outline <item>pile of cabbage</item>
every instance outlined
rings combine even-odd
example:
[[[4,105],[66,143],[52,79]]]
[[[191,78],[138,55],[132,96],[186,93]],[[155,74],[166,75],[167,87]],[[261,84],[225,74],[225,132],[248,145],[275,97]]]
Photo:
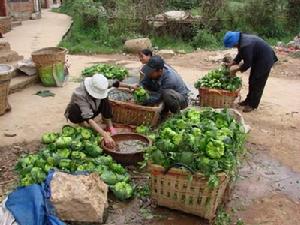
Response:
[[[239,162],[239,156],[243,153],[246,136],[244,127],[225,109],[221,111],[217,111],[212,109],[206,109],[199,111],[195,109],[188,109],[181,113],[174,116],[163,123],[158,130],[152,147],[148,148],[144,158],[165,168],[169,168],[175,165],[180,165],[188,168],[193,171],[202,173],[208,178],[210,187],[215,187],[219,185],[219,179],[218,174],[224,172],[231,176],[235,175],[236,169]]]
[[[42,183],[51,169],[56,169],[67,172],[74,173],[82,171],[98,173],[101,178],[111,189],[117,198],[121,200],[125,200],[133,196],[133,188],[130,181],[130,177],[126,169],[121,165],[117,163],[109,156],[103,154],[99,144],[101,137],[90,129],[79,127],[73,127],[68,125],[63,127],[61,133],[47,133],[42,136],[42,142],[44,145],[38,153],[26,155],[20,158],[16,166],[16,170],[19,175],[21,186],[29,186],[27,185]]]

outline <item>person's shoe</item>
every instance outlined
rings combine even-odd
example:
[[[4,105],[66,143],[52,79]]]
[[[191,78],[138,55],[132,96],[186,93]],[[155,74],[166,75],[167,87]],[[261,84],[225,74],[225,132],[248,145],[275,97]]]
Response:
[[[240,106],[247,106],[247,102],[246,101],[242,101],[237,104]]]
[[[245,106],[243,110],[244,113],[248,113],[254,110],[254,108],[250,106]]]

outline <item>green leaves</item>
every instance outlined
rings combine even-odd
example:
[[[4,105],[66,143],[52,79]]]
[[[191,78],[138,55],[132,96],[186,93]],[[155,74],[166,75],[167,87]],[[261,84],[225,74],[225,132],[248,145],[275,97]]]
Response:
[[[131,186],[130,177],[125,168],[122,165],[115,163],[111,156],[106,156],[102,155],[102,150],[99,146],[99,135],[90,129],[79,127],[75,128],[68,125],[63,127],[61,133],[47,133],[42,136],[42,141],[45,145],[41,148],[39,153],[35,154],[30,154],[21,158],[16,165],[16,170],[19,175],[21,186],[25,186],[42,183],[51,169],[58,169],[63,171],[72,173],[80,171],[95,172],[103,179],[103,181],[113,188],[119,182],[125,182],[127,185],[122,184],[121,186],[125,186],[125,190],[119,189],[118,194],[122,193],[120,199],[126,199],[132,195],[133,188]]]
[[[132,197],[133,195],[133,190],[132,186],[125,182],[118,182],[112,189],[113,192],[118,199],[123,201],[128,199]]]
[[[56,141],[55,143],[57,148],[65,148],[69,147],[72,141],[72,138],[70,137],[59,137]]]
[[[55,133],[47,133],[43,135],[42,138],[42,142],[43,144],[47,144],[54,143],[55,142],[57,138],[57,134]]]
[[[127,69],[117,66],[106,64],[96,64],[92,66],[84,69],[82,72],[82,76],[86,77],[90,77],[94,75],[95,74],[100,73],[102,74],[108,79],[124,80],[129,73]]]
[[[224,154],[224,143],[220,140],[213,140],[209,142],[206,147],[206,152],[207,156],[208,156],[213,159],[220,159]]]
[[[162,165],[164,162],[164,155],[160,150],[156,149],[152,154],[151,156],[153,157],[151,158],[153,163],[156,164]]]
[[[207,109],[200,111],[193,109],[189,109],[164,122],[159,129],[155,137],[154,146],[148,148],[144,158],[150,160],[155,164],[159,164],[166,168],[177,163],[188,165],[192,170],[201,172],[208,177],[210,187],[216,187],[219,183],[218,173],[225,172],[230,176],[234,174],[238,161],[238,155],[241,151],[245,142],[245,133],[240,124],[236,122],[234,118],[225,110],[218,112],[212,109]]]
[[[105,171],[101,174],[101,178],[106,184],[111,185],[115,185],[117,182],[117,177],[115,173],[111,171],[107,171],[109,170]]]
[[[146,135],[150,133],[151,131],[149,127],[144,125],[141,125],[136,127],[136,131],[139,135],[140,134]]]
[[[221,89],[230,91],[234,91],[238,89],[242,86],[242,82],[240,78],[238,77],[230,77],[229,75],[229,71],[227,68],[223,67],[222,68],[215,70],[210,71],[210,72],[203,77],[198,80],[194,85],[196,89],[203,87],[217,89]]]
[[[134,101],[138,104],[142,104],[147,100],[148,100],[150,96],[148,92],[148,91],[141,87],[137,88],[133,93],[133,95]]]

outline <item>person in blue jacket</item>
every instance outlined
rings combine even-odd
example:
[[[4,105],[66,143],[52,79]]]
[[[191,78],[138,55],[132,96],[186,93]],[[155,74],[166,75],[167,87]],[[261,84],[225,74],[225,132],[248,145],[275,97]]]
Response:
[[[147,63],[143,67],[140,72],[144,74],[144,77],[138,85],[130,85],[123,83],[117,81],[112,85],[117,88],[122,87],[124,88],[135,89],[141,86],[149,91],[150,96],[147,100],[143,102],[143,105],[148,106],[152,106],[161,102],[165,103],[164,104],[164,108],[161,114],[163,119],[169,112],[173,113],[177,113],[184,108],[188,107],[188,98],[190,90],[187,87],[180,75],[171,67],[165,63],[161,57],[156,55],[151,57]]]
[[[244,106],[243,112],[250,112],[258,107],[262,96],[265,85],[270,73],[272,67],[278,60],[273,50],[264,40],[257,36],[243,33],[239,32],[232,32],[230,31],[225,34],[224,39],[224,46],[228,48],[236,47],[238,49],[238,53],[234,60],[228,65],[232,68],[230,70],[232,75],[239,71],[244,72],[251,68],[249,79],[249,85],[248,94],[245,100],[239,103],[239,105]],[[242,60],[243,64],[239,65]],[[234,65],[238,65],[239,66],[231,67]]]
[[[144,87],[146,89],[150,92],[150,98],[144,102],[144,105],[152,105],[160,102],[160,101],[164,102],[164,112],[178,113],[182,109],[186,108],[188,105],[188,98],[190,90],[189,90],[181,77],[172,67],[168,66],[160,56],[153,56],[146,65],[142,68],[141,72],[145,75],[144,79],[140,82],[140,86]]]

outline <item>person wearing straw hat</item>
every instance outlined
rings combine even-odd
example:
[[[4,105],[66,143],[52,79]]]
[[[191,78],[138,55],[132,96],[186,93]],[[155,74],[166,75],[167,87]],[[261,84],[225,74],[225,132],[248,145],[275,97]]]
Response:
[[[112,115],[112,110],[108,98],[107,98],[109,90],[109,83],[107,79],[104,75],[100,74],[96,74],[91,77],[87,77],[73,93],[70,102],[67,107],[65,111],[65,117],[73,123],[92,128],[97,132],[103,137],[105,142],[108,147],[114,147],[115,143],[109,134],[116,134],[115,130],[111,121]],[[101,114],[102,118],[106,124],[108,132],[104,131],[95,121],[94,119],[97,115]]]
[[[244,106],[243,112],[250,112],[257,108],[260,102],[266,82],[269,76],[270,71],[274,64],[278,59],[275,54],[272,48],[262,39],[260,37],[239,32],[232,32],[230,31],[225,34],[224,39],[224,46],[228,48],[236,47],[238,49],[238,53],[234,60],[227,65],[230,67],[230,72],[233,76],[239,71],[244,72],[251,68],[249,79],[249,87],[248,94],[245,100],[238,104],[241,106]],[[243,64],[239,65],[242,60]]]

